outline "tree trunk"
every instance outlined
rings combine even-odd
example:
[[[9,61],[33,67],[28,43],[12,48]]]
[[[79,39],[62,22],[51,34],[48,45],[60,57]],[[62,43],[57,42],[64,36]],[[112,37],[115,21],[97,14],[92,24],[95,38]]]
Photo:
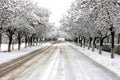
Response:
[[[32,37],[30,37],[29,40],[29,47],[33,46],[32,45]]]
[[[120,44],[120,34],[118,34],[118,44]]]
[[[100,44],[99,50],[99,54],[102,54],[102,46]]]
[[[9,38],[8,50],[8,52],[11,52],[11,48],[12,40],[12,35],[10,35]]]
[[[0,32],[0,51],[1,53],[1,49],[2,39],[2,34]]]
[[[31,46],[35,45],[34,44],[34,41],[32,36],[31,38]]]
[[[31,40],[29,36],[28,39],[28,47],[31,47]]]
[[[76,38],[73,40],[77,43],[78,38]]]
[[[99,50],[99,54],[102,54],[102,49],[103,43],[103,39],[104,38],[100,37],[100,45]]]
[[[96,41],[98,37],[95,37],[93,41],[93,44],[92,51],[95,51],[96,45]]]
[[[18,36],[18,50],[20,50],[21,46],[21,38],[22,37]]]
[[[80,43],[80,47],[82,47],[82,40],[83,39],[79,40]]]
[[[83,46],[85,49],[85,45],[86,41],[85,36],[83,42],[84,42],[84,46]]]
[[[114,38],[115,32],[113,32],[115,31],[111,32],[111,39],[112,37],[111,41],[112,39],[111,44],[111,58],[114,58],[115,51],[114,48]]]
[[[29,37],[25,36],[25,48],[27,48],[28,38]]]
[[[94,52],[95,50],[95,44],[93,43],[92,51]]]

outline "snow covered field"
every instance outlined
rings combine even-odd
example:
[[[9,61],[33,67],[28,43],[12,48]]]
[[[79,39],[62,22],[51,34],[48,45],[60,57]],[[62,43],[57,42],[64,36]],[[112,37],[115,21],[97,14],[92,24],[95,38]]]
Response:
[[[116,54],[115,55],[115,59],[111,59],[110,55],[111,57],[111,53],[103,51],[101,56],[98,52],[100,52],[96,49],[94,53],[92,50],[88,50],[86,46],[86,48],[82,48],[74,44],[68,43],[70,45],[74,47],[84,54],[92,59],[102,65],[115,73],[119,76],[120,76],[120,55]]]
[[[44,43],[38,46],[36,46],[29,48],[31,47],[25,48],[24,49],[24,44],[21,45],[21,47],[22,47],[20,51],[17,50],[17,45],[14,46],[15,48],[16,49],[11,52],[0,52],[0,64],[2,64],[3,63],[11,60],[19,57],[29,53],[35,50],[42,48],[42,47],[52,45],[49,43]],[[2,44],[2,51],[6,51],[7,49],[7,44]]]

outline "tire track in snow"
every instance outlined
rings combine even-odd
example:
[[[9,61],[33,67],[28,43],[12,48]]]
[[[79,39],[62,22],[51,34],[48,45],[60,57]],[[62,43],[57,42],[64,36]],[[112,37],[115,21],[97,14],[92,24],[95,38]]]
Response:
[[[53,53],[56,49],[55,47],[50,50],[49,52],[46,53],[46,55],[44,55],[41,59],[38,60],[37,59],[38,63],[35,65],[33,67],[35,67],[32,71],[32,66],[30,70],[33,73],[28,76],[22,80],[39,80],[39,79],[37,79],[37,78],[41,77],[42,74],[44,74],[45,70],[46,70],[46,67],[48,67],[46,66],[50,62],[50,59],[53,56]],[[36,67],[35,66],[36,66]]]
[[[48,64],[45,66],[47,67],[44,73],[42,74],[44,75],[42,75],[35,80],[55,80],[53,78],[57,72],[57,70],[56,72],[59,62],[59,58],[60,60],[59,56],[60,56],[59,52],[59,48],[58,47],[54,53],[53,52],[53,57],[52,55]]]
[[[61,53],[64,59],[65,67],[65,72],[66,70],[65,75],[65,80],[76,80],[75,74],[73,70],[73,67],[69,59],[69,57],[66,53],[68,52],[66,51],[70,51],[64,46],[62,46],[61,49]]]
[[[30,75],[32,75],[32,72],[33,74],[35,70],[39,68],[37,67],[40,67],[41,63],[42,65],[44,61],[44,64],[46,62],[47,64],[47,61],[52,54],[52,52],[56,49],[52,47],[48,49],[34,58],[23,65],[19,68],[15,70],[9,74],[8,73],[8,78],[11,78],[12,75],[14,78],[14,80],[26,80],[25,76],[26,77],[28,77],[29,79]],[[7,76],[3,77],[3,79],[0,80],[9,80],[4,78],[6,77]],[[23,77],[22,79],[20,78]],[[38,63],[39,61],[39,65]],[[31,80],[33,80],[32,78]]]

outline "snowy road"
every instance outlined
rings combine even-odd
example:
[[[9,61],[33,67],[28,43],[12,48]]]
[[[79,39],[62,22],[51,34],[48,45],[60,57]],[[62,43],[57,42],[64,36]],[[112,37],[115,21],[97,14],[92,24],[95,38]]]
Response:
[[[59,44],[55,44],[51,50],[49,52],[41,54],[33,59],[26,63],[22,66],[8,74],[0,79],[1,80],[120,80],[120,78],[113,73],[96,63],[94,62],[90,59],[84,55],[74,48],[70,46],[66,43],[57,43]]]

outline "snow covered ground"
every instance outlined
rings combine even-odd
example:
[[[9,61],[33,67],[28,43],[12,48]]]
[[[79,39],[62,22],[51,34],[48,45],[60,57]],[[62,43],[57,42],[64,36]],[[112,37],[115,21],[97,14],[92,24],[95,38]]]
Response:
[[[86,46],[86,48],[82,48],[74,44],[68,43],[70,45],[74,47],[84,54],[92,59],[100,64],[113,72],[119,76],[120,76],[120,55],[116,54],[115,55],[115,59],[111,59],[110,55],[111,57],[111,53],[103,51],[102,50],[102,55],[101,55],[97,52],[100,52],[96,49],[94,53],[92,50],[88,50]]]
[[[2,44],[1,47],[1,51],[5,51],[4,52],[8,50],[8,44]],[[14,49],[16,49],[17,51],[18,45],[19,44],[14,44]],[[24,48],[25,44],[23,42],[21,45],[21,48]],[[12,48],[12,47],[11,46],[11,48]]]
[[[17,49],[17,45],[14,46],[15,48],[16,49],[11,52],[0,52],[0,64],[2,64],[3,63],[11,60],[19,57],[29,53],[33,51],[41,48],[42,47],[52,45],[49,43],[44,43],[38,46],[36,46],[29,48],[31,47],[25,48],[24,49],[24,44],[21,45],[21,49],[19,52]],[[2,51],[6,51],[7,49],[7,44],[2,44]]]
[[[51,50],[54,49],[56,50],[53,52],[42,53],[23,65],[17,69],[11,72],[5,76],[1,78],[0,79],[1,80],[120,80],[120,78],[110,71],[100,65],[97,64],[82,53],[80,52],[85,50],[81,49],[81,51],[80,48],[78,46],[68,43],[58,43],[54,45],[53,45]],[[86,52],[90,52],[88,51],[86,50]],[[87,53],[85,54],[90,54],[88,53]],[[70,47],[73,46],[75,47]],[[78,51],[79,49],[80,51]],[[70,45],[72,46],[69,46]]]

